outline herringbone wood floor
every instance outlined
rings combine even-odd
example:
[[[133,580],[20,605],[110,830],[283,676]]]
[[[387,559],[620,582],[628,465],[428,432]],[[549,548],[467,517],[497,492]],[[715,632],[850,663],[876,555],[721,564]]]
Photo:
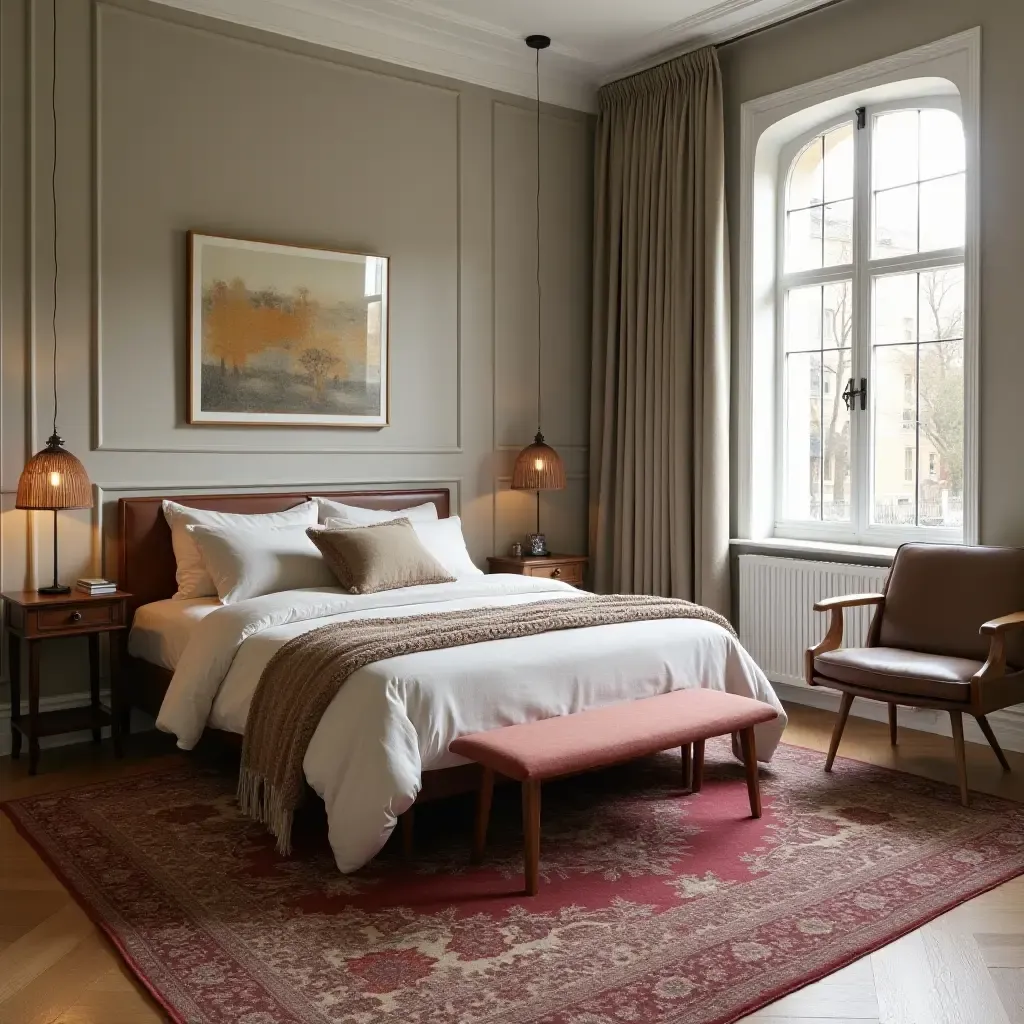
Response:
[[[974,900],[882,950],[746,1019],[742,1024],[1024,1024],[1024,876]],[[137,1024],[162,1020],[160,1010],[122,965],[117,954],[7,820],[0,815],[0,1024]],[[24,763],[0,759],[0,790],[5,797],[45,792],[150,768],[158,757],[174,758],[163,736],[136,737],[133,757],[114,763],[108,748],[76,747],[44,752],[41,775],[28,779]],[[950,740],[901,729],[899,747],[891,749],[885,725],[852,718],[839,753],[954,783]],[[1004,776],[987,747],[968,745],[972,788],[1024,800],[1024,755],[1009,755],[1014,772]],[[826,750],[832,716],[812,709],[793,707],[787,741]]]

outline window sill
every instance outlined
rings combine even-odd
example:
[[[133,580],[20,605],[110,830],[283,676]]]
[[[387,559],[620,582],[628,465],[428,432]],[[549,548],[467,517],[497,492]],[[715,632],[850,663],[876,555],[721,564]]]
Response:
[[[730,547],[742,554],[760,554],[784,556],[810,560],[817,559],[847,563],[886,566],[890,566],[897,548],[832,542],[800,540],[772,537],[757,540],[736,538],[730,540]]]

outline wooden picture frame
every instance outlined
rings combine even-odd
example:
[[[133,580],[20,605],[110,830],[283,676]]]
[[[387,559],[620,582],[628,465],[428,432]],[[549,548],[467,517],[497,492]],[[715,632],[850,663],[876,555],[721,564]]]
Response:
[[[389,257],[371,254],[293,245],[188,231],[187,423],[194,425],[344,427],[381,428],[389,423]]]

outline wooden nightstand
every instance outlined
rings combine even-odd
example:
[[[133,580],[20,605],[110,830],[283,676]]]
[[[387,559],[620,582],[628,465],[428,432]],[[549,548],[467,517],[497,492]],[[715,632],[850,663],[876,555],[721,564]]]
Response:
[[[556,579],[579,587],[583,587],[588,560],[588,556],[561,554],[552,554],[547,556],[537,557],[524,556],[519,558],[508,556],[494,556],[488,558],[489,572],[494,573],[506,573]]]
[[[90,596],[77,591],[57,596],[41,595],[34,591],[2,593],[5,604],[10,666],[12,758],[20,757],[22,736],[29,741],[29,775],[37,773],[40,737],[91,729],[94,742],[100,742],[102,726],[110,724],[115,756],[121,757],[120,657],[121,637],[127,626],[126,600],[132,595],[122,591],[104,595]],[[89,645],[91,701],[88,705],[45,712],[39,712],[39,651],[41,642],[47,639],[86,635]],[[100,704],[100,633],[110,633],[111,709]],[[28,676],[28,715],[21,715],[21,668],[23,647],[27,648]]]

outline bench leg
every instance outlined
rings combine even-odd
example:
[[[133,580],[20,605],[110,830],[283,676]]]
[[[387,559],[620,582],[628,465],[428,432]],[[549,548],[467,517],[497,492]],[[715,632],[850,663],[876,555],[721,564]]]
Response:
[[[524,862],[526,894],[532,896],[537,894],[539,890],[540,822],[541,798],[541,783],[536,780],[523,780],[522,785],[522,800],[524,843]]]
[[[755,738],[753,727],[740,731],[740,742],[746,773],[746,779],[751,813],[751,817],[756,819],[762,816]]]
[[[703,778],[705,743],[704,739],[693,742],[692,772],[691,793],[699,793],[701,790]]]
[[[403,857],[407,860],[412,860],[414,851],[414,812],[411,805],[410,808],[400,816],[402,847]]]
[[[483,859],[492,801],[494,781],[494,773],[492,769],[484,767],[479,788],[473,847],[473,863],[478,863]]]
[[[692,746],[689,742],[681,746],[682,768],[682,784],[684,789],[690,789],[692,782]]]

